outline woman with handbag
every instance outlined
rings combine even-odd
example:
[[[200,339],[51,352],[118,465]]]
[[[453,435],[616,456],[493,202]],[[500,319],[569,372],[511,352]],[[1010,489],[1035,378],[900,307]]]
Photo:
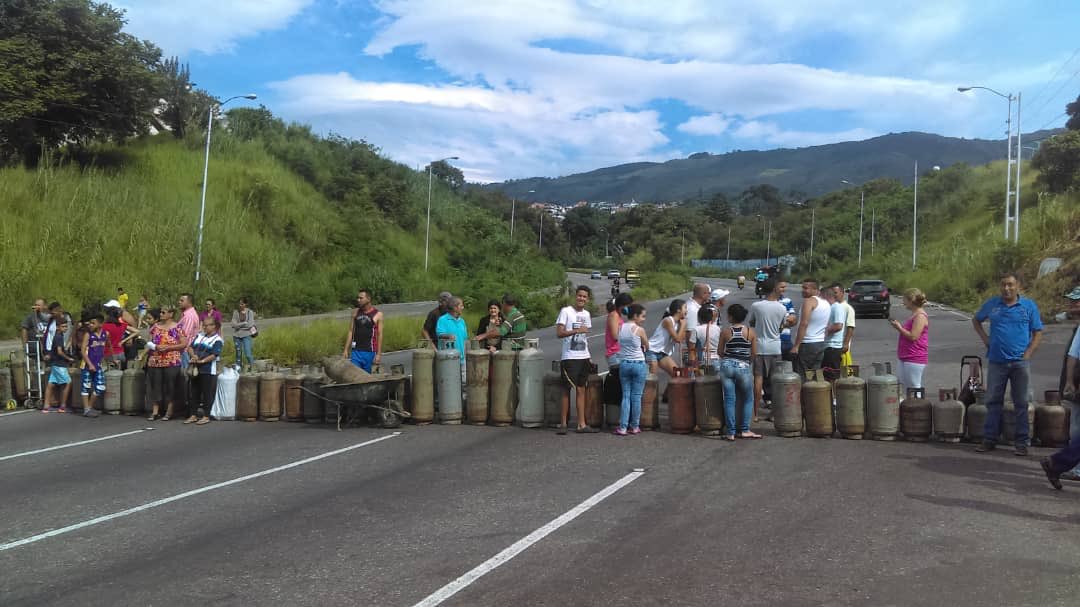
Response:
[[[220,334],[220,323],[214,316],[207,316],[202,322],[202,331],[196,337],[187,351],[191,362],[189,369],[191,376],[189,404],[190,417],[183,423],[190,424],[204,425],[210,422],[210,413],[214,403],[217,387],[217,376],[220,369],[219,360],[224,342]]]
[[[152,405],[152,411],[147,420],[153,421],[158,419],[162,404],[166,405],[166,414],[159,419],[166,422],[173,416],[175,391],[181,368],[181,354],[187,346],[187,338],[174,320],[175,308],[170,305],[162,308],[149,310],[154,323],[150,329],[150,339],[147,345],[148,356],[146,365],[148,398]]]
[[[259,333],[255,323],[255,312],[250,309],[248,299],[242,296],[238,302],[238,308],[233,312],[232,319],[233,339],[236,350],[236,366],[249,369],[254,365],[253,348],[253,338]]]

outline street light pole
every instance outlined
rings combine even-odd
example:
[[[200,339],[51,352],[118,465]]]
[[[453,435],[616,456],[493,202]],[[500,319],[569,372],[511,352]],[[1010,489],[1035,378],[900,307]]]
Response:
[[[915,164],[915,171],[913,209],[913,240],[912,263],[912,270],[916,270],[917,256],[917,198],[918,176],[918,163],[916,159]]]
[[[770,220],[768,224],[767,249],[767,253],[765,266],[768,266],[771,259],[771,227],[772,221]]]
[[[213,117],[215,108],[212,104],[208,109],[208,123],[205,150],[204,169],[201,192],[201,199],[197,238],[196,265],[193,291],[197,289],[200,278],[201,268],[201,253],[203,238],[209,158]],[[235,99],[242,98],[254,100],[258,97],[254,94],[232,96],[216,106],[221,107]]]
[[[542,249],[543,223],[543,218],[546,211],[541,209],[540,215],[539,230],[539,235],[538,250]]]
[[[424,268],[426,273],[429,266],[429,248],[431,217],[432,181],[432,167],[435,162],[441,162],[449,160],[458,160],[458,156],[451,156],[435,161],[429,162],[428,169],[429,182],[428,185],[427,210],[425,242],[425,259]]]
[[[731,227],[729,224],[728,228],[727,241],[727,245],[726,262],[730,262],[731,235]]]
[[[813,266],[813,250],[814,240],[815,218],[816,209],[812,207],[811,235],[810,233],[810,251],[809,270],[812,274]]]
[[[871,256],[874,257],[875,237],[876,213],[876,207],[872,209],[872,217],[871,240]]]
[[[863,244],[864,220],[864,197],[865,191],[862,185],[860,188],[860,214],[859,233],[858,256],[858,267],[861,267]],[[855,185],[850,182],[842,179],[841,182],[848,185]]]
[[[1007,148],[1006,187],[1004,229],[1004,236],[1007,241],[1010,236],[1010,221],[1013,221],[1013,240],[1018,243],[1019,205],[1020,173],[1020,155],[1021,148],[1017,148],[1016,171],[1016,189],[1014,193],[1012,183],[1012,166],[1014,161],[1012,151],[1012,104],[1014,97],[1017,102],[1017,140],[1020,141],[1020,101],[1021,93],[1013,94],[1005,94],[988,87],[978,86],[969,86],[965,87],[958,87],[958,92],[965,92],[975,89],[985,90],[1005,99],[1008,103],[1007,128]],[[1015,198],[1015,213],[1013,213],[1013,202]]]

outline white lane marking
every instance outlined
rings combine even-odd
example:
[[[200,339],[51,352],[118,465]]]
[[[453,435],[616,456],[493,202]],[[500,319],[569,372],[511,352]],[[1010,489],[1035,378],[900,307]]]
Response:
[[[34,412],[39,410],[36,409],[25,409],[11,412],[0,413],[0,417],[20,414]]]
[[[185,492],[114,513],[101,516],[61,528],[48,531],[23,539],[0,544],[0,552],[12,549],[53,537],[134,514],[197,495],[310,463],[393,438],[401,434],[401,431],[388,435],[339,449],[273,468]]]
[[[414,607],[435,607],[465,588],[478,579],[516,556],[551,533],[570,522],[588,510],[644,474],[642,469],[635,470],[592,496],[557,518],[544,525],[455,580],[446,585],[414,605]]]
[[[0,461],[3,461],[57,450],[104,441],[146,432],[145,429],[131,431],[82,441],[63,444],[45,448],[18,453],[4,456],[0,456]]]

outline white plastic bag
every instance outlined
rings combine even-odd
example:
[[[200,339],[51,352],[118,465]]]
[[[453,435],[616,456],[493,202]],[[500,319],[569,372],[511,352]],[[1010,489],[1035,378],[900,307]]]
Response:
[[[233,367],[227,367],[219,374],[215,401],[210,414],[217,420],[223,420],[230,421],[235,419],[236,403],[236,390],[239,374]]]

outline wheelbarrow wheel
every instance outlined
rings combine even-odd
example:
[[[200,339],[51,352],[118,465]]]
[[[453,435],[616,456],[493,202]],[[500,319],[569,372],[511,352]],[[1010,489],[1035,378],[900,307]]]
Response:
[[[396,428],[400,426],[403,420],[403,416],[396,413],[404,410],[400,402],[395,400],[388,400],[385,406],[387,410],[379,410],[380,421],[383,428]]]

